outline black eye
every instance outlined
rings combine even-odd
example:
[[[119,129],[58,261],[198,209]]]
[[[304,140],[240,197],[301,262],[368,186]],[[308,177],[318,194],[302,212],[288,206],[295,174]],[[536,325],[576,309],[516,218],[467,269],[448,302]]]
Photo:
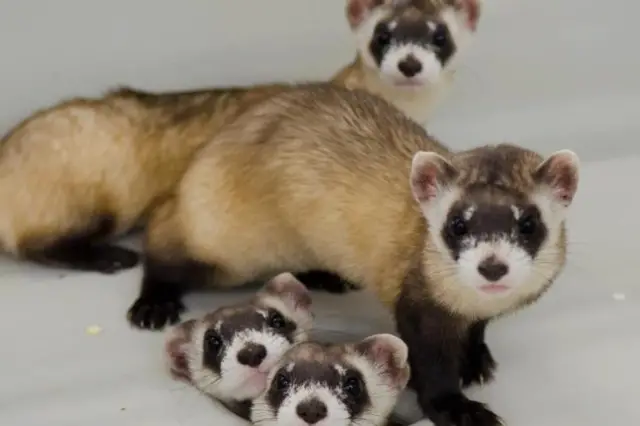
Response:
[[[518,229],[520,234],[525,235],[530,235],[535,233],[538,227],[538,224],[535,218],[531,215],[526,215],[521,218],[518,222]]]
[[[385,24],[379,24],[375,31],[374,36],[374,42],[380,46],[384,46],[390,43],[392,37],[391,33]]]
[[[211,353],[217,353],[223,347],[223,342],[221,338],[218,333],[214,330],[208,330],[205,335],[204,340],[205,340],[204,344],[205,346],[204,351]]]
[[[461,237],[468,233],[468,229],[466,224],[462,217],[458,216],[454,216],[450,221],[448,227],[451,234],[456,237]]]
[[[440,47],[441,48],[445,46],[448,40],[448,33],[446,29],[443,25],[438,25],[438,26],[434,32],[432,38],[432,42],[436,47]]]
[[[278,312],[274,310],[270,311],[267,320],[268,325],[273,328],[277,329],[281,329],[285,327],[286,325],[286,321],[284,317]]]
[[[286,390],[289,386],[290,385],[290,381],[286,374],[281,372],[282,373],[278,373],[274,380],[274,385],[276,390],[278,391],[282,391]]]
[[[346,378],[343,385],[343,389],[346,394],[350,397],[355,398],[359,398],[363,391],[363,386],[361,381],[359,378],[351,376]]]

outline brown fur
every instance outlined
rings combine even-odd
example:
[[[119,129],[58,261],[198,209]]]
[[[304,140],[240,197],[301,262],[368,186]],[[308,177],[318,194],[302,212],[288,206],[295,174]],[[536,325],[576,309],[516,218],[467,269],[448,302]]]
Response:
[[[566,173],[539,175],[543,158],[534,152],[505,143],[453,154],[387,101],[364,91],[344,89],[332,84],[315,84],[286,91],[247,111],[223,129],[196,156],[173,195],[151,217],[145,238],[146,257],[140,295],[128,311],[130,324],[141,328],[158,329],[175,320],[184,309],[181,299],[193,283],[194,269],[208,273],[212,286],[233,287],[284,271],[326,270],[371,290],[394,314],[399,333],[408,346],[421,408],[436,424],[462,426],[466,415],[477,426],[498,426],[500,418],[479,402],[466,400],[459,386],[491,379],[496,364],[483,340],[487,321],[535,301],[547,289],[565,264],[564,222],[554,222],[553,235],[539,251],[522,289],[502,297],[484,298],[453,271],[454,263],[448,251],[433,243],[447,221],[448,202],[467,198],[508,209],[523,196],[551,211],[545,179],[568,178],[561,186],[548,182],[555,192],[553,202],[574,196],[577,167],[568,154],[546,167],[566,168]],[[429,184],[434,163],[418,163],[426,160],[437,162],[439,185]],[[424,213],[432,190],[442,195]]]
[[[194,151],[212,137],[221,125],[251,105],[280,90],[282,86],[272,85],[247,90],[218,90],[160,95],[125,89],[111,91],[100,99],[76,98],[38,112],[11,131],[3,140],[0,150],[0,198],[4,207],[0,213],[0,243],[4,250],[17,254],[36,246],[45,246],[68,233],[81,232],[97,216],[105,214],[115,216],[114,235],[126,232],[142,219],[156,200],[170,190],[183,172]]]
[[[452,159],[454,164],[466,164],[466,174],[460,177],[461,185],[483,182],[498,170],[511,170],[501,178],[514,191],[531,192],[533,182],[525,177],[542,159],[537,154],[518,148],[504,147],[501,155],[483,156],[483,148],[455,156],[418,126],[384,101],[360,91],[348,92],[325,85],[316,85],[281,95],[253,109],[222,130],[212,143],[203,149],[182,180],[176,196],[152,217],[145,247],[152,257],[169,260],[182,257],[215,266],[215,285],[226,287],[237,285],[284,270],[299,271],[315,268],[332,270],[349,280],[367,285],[390,307],[396,300],[413,255],[423,247],[426,233],[425,222],[412,196],[408,182],[412,156],[419,150],[434,151]]]
[[[280,269],[285,265],[287,270],[302,271],[312,268],[331,268],[351,281],[370,283],[384,302],[391,304],[396,298],[408,258],[423,243],[424,223],[409,192],[408,177],[412,154],[421,149],[447,153],[444,147],[426,135],[424,130],[381,99],[356,91],[349,97],[341,90],[319,84],[303,94],[296,90],[255,108],[228,126],[206,147],[182,180],[176,200],[170,202],[174,214],[164,214],[164,207],[153,217],[147,238],[147,249],[151,255],[171,259],[185,252],[200,262],[217,265],[215,281],[221,286],[233,286]],[[329,213],[323,207],[322,202],[324,198],[333,200]],[[292,155],[297,156],[294,162],[279,162]],[[248,207],[253,200],[259,200],[259,208]],[[244,231],[249,223],[253,227],[250,232]]]

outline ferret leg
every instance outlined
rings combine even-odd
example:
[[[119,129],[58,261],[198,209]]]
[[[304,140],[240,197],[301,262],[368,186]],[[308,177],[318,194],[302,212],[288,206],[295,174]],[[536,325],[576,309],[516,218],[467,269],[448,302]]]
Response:
[[[492,355],[485,341],[485,331],[488,324],[487,320],[476,322],[470,327],[467,340],[466,349],[461,360],[461,374],[462,384],[465,388],[475,384],[482,385],[492,381],[497,364]]]
[[[134,251],[105,242],[106,238],[110,236],[114,228],[115,219],[109,215],[103,215],[93,222],[92,226],[80,231],[75,232],[56,239],[52,242],[44,245],[38,244],[38,238],[34,238],[23,243],[20,251],[25,258],[44,265],[65,268],[74,270],[95,272],[110,274],[135,267],[139,262],[139,255]]]
[[[165,326],[174,324],[180,321],[180,316],[186,309],[182,300],[184,295],[195,288],[202,286],[207,278],[207,273],[210,269],[205,265],[198,262],[180,259],[180,257],[169,260],[157,258],[150,255],[145,258],[143,265],[143,277],[138,297],[128,310],[127,317],[131,325],[137,328],[152,330],[162,330]]]
[[[170,199],[154,210],[146,228],[145,239],[145,258],[143,262],[143,275],[138,297],[128,310],[127,317],[130,324],[136,328],[154,330],[162,330],[166,325],[177,323],[185,309],[182,299],[185,294],[195,288],[203,285],[211,268],[191,258],[183,247],[180,223],[177,217],[175,199]]]
[[[341,278],[341,277],[336,274],[327,271],[319,270],[312,270],[296,274],[296,278],[304,284],[309,289],[326,291],[332,293],[348,293],[348,292],[361,289],[357,285]]]
[[[425,415],[437,426],[500,426],[503,422],[487,405],[467,398],[461,391],[459,370],[461,356],[464,349],[464,343],[459,334],[459,324],[446,312],[422,297],[411,294],[404,289],[395,305],[395,314],[398,333],[409,347],[409,363],[412,371],[410,386],[415,389],[420,407]]]

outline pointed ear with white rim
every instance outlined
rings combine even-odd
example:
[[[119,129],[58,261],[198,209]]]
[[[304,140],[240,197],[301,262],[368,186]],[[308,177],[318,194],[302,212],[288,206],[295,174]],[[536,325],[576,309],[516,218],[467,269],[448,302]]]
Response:
[[[549,188],[554,200],[565,207],[569,207],[574,199],[578,187],[580,162],[576,153],[570,150],[566,149],[557,151],[549,156],[538,166],[533,175],[535,180],[539,184]]]
[[[457,177],[458,172],[454,166],[446,159],[442,156],[434,152],[420,151],[414,155],[412,162],[410,177],[410,183],[413,196],[420,204],[429,203],[438,197],[453,181]]]
[[[311,294],[307,287],[292,274],[288,272],[284,272],[277,275],[268,281],[259,293],[279,298],[291,311],[299,310],[308,311],[312,304]]]
[[[404,389],[408,382],[410,374],[410,368],[408,362],[408,348],[405,342],[401,339],[391,334],[383,333],[369,336],[355,345],[356,351],[367,358],[371,362],[378,367],[383,369],[387,376],[398,389]]]
[[[482,0],[455,0],[454,6],[458,14],[460,14],[464,23],[470,31],[474,32],[477,30],[478,22],[480,18],[482,5]]]
[[[166,332],[165,339],[165,349],[168,360],[170,373],[176,379],[184,380],[188,382],[191,380],[191,373],[189,369],[188,356],[189,347],[192,343],[192,335],[196,324],[196,320],[190,319],[172,327]]]

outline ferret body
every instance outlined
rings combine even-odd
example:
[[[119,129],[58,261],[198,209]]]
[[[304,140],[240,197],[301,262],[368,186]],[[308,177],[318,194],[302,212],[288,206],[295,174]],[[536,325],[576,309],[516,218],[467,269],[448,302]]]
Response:
[[[501,420],[485,406],[464,397],[460,386],[490,380],[495,364],[483,339],[487,322],[533,302],[548,289],[566,262],[565,215],[577,190],[579,162],[575,154],[564,149],[545,158],[529,150],[506,144],[486,146],[454,154],[427,134],[425,130],[384,100],[367,92],[318,83],[276,95],[225,127],[207,147],[200,151],[171,198],[154,212],[145,237],[146,256],[140,294],[127,313],[133,326],[158,330],[183,311],[182,296],[191,286],[209,281],[212,286],[233,287],[277,271],[325,270],[359,284],[375,294],[394,313],[399,335],[408,344],[413,383],[423,412],[438,425],[493,426]]]
[[[107,240],[131,231],[137,225],[144,224],[149,213],[159,201],[169,193],[184,171],[194,152],[213,137],[222,124],[234,119],[241,112],[289,86],[283,83],[240,88],[225,88],[178,93],[149,93],[126,88],[111,91],[99,99],[75,98],[37,112],[9,132],[3,139],[0,148],[0,250],[18,257],[48,265],[78,270],[111,273],[137,266],[138,253],[110,244]],[[447,30],[467,15],[467,9],[456,4],[436,9],[417,4],[413,7],[387,2],[375,2],[348,0],[348,16],[363,50],[365,39],[377,38],[367,29],[373,22],[394,19],[396,33],[389,35],[388,46],[378,48],[380,58],[393,54],[400,41],[415,50],[418,42],[429,46],[438,21],[438,40],[454,45],[458,35],[471,31]],[[333,82],[347,87],[370,88],[393,101],[410,97],[430,97],[430,92],[416,89],[440,85],[437,72],[425,81],[419,74],[410,80],[416,82],[410,90],[400,85],[381,85],[374,75],[387,72],[366,61],[358,61],[335,76]],[[453,57],[454,50],[448,49],[447,61]],[[414,19],[402,18],[401,13],[412,15]],[[428,57],[425,46],[420,52]]]
[[[268,374],[286,352],[296,344],[307,340],[312,324],[311,297],[305,286],[289,273],[282,273],[271,279],[250,301],[220,308],[204,317],[185,321],[168,330],[165,350],[172,376],[192,385],[203,393],[222,403],[234,413],[248,420],[250,403],[266,389]]]

